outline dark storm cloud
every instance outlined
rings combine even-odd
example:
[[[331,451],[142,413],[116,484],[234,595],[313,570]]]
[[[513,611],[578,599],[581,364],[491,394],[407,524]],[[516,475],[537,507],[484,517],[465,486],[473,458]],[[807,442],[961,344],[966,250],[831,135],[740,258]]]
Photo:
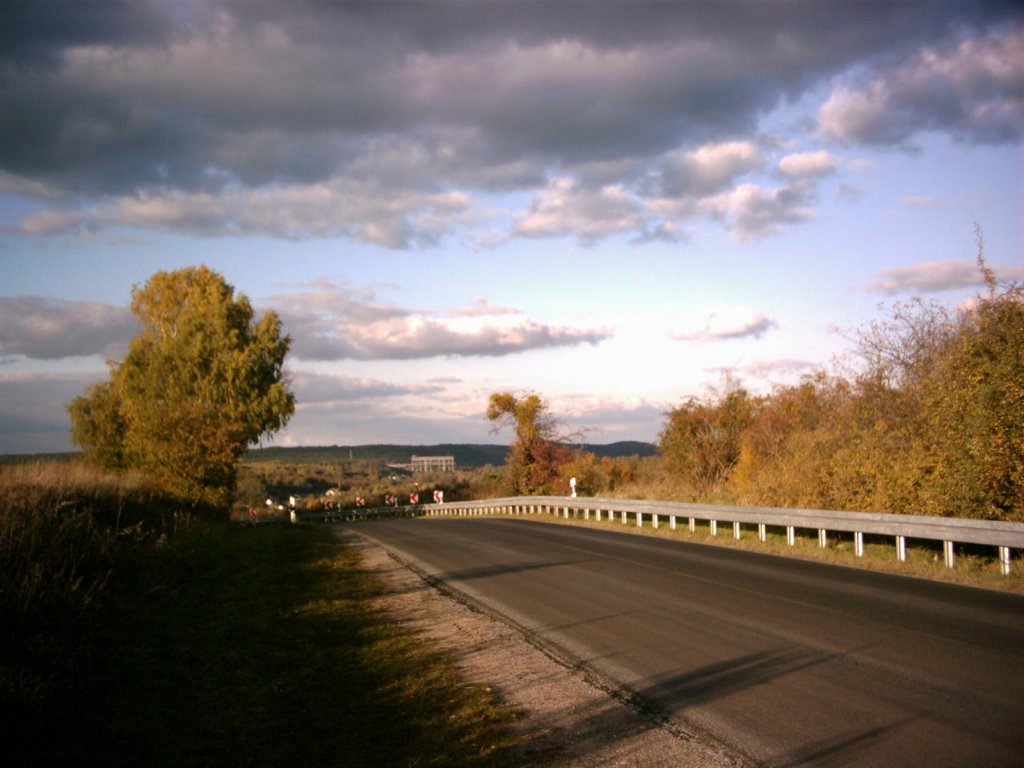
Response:
[[[0,27],[0,61],[19,68],[52,68],[59,64],[61,53],[69,47],[88,45],[108,45],[125,46],[161,44],[168,39],[177,24],[172,17],[173,5],[142,0],[85,0],[81,3],[64,0],[5,0],[3,7],[3,23]]]
[[[688,152],[752,137],[763,114],[815,86],[832,85],[819,117],[819,135],[848,142],[903,143],[917,130],[946,130],[963,141],[1006,142],[1018,137],[1020,13],[1013,3],[931,3],[715,2],[511,2],[464,0],[421,2],[272,2],[268,0],[144,0],[70,3],[63,0],[14,0],[0,42],[0,188],[115,197],[75,213],[71,227],[148,226],[205,235],[251,233],[282,237],[348,237],[395,248],[434,246],[467,211],[471,194],[488,190],[542,190],[558,175],[573,176],[579,193],[576,211],[607,203],[607,186],[687,201],[675,211],[698,212],[694,197],[734,179],[735,171],[702,176]],[[678,239],[678,222],[650,215],[639,198],[637,209],[621,222],[642,240],[664,232]],[[546,226],[552,236],[570,231],[587,243],[593,238],[594,221],[577,219]],[[247,219],[236,212],[262,201],[285,214]],[[740,236],[773,232],[774,222],[733,229]],[[784,201],[777,201],[782,224],[801,220]],[[954,68],[932,67],[932,51],[948,55]],[[158,199],[156,215],[136,202]]]

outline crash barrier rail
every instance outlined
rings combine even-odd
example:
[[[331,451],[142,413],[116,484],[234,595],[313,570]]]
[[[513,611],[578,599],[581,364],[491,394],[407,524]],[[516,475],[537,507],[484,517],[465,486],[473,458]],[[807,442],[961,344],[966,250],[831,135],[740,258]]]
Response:
[[[1012,569],[1013,550],[1024,548],[1024,523],[896,514],[702,504],[593,497],[520,496],[495,499],[375,508],[348,509],[294,515],[296,520],[354,520],[387,517],[508,515],[551,515],[601,521],[605,515],[608,521],[644,526],[645,522],[656,528],[664,521],[674,530],[681,518],[693,533],[698,521],[709,524],[711,536],[718,535],[719,523],[731,523],[733,537],[740,540],[743,525],[757,525],[758,540],[765,541],[768,527],[785,528],[788,545],[795,545],[796,530],[816,530],[820,547],[827,547],[829,532],[853,534],[855,554],[863,557],[865,535],[894,538],[897,558],[904,562],[908,539],[942,542],[945,566],[954,568],[958,543],[996,547],[1001,573],[1009,575]]]

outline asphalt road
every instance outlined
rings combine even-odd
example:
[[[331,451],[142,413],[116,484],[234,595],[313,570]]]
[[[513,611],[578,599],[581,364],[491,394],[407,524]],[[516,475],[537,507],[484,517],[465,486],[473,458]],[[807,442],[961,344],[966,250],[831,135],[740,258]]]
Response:
[[[699,729],[757,761],[774,766],[1024,766],[1024,597],[720,548],[585,528],[511,519],[459,518],[398,520],[360,524],[356,530],[409,561],[438,581],[513,621],[538,640],[648,704],[683,729]]]

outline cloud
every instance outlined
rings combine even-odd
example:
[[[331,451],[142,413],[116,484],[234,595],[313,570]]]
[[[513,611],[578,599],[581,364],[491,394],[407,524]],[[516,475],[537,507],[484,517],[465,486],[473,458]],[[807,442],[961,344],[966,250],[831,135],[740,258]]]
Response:
[[[199,191],[193,192],[160,188],[142,191],[89,209],[68,211],[49,209],[30,214],[19,223],[15,231],[27,235],[72,234],[82,230],[95,231],[114,227],[147,228],[208,237],[260,235],[287,240],[346,237],[390,248],[403,249],[438,244],[451,226],[473,205],[469,197],[460,192],[423,192],[393,193],[353,181],[337,180],[328,183],[250,188],[234,187],[216,192]]]
[[[106,357],[120,357],[127,348],[128,342],[138,330],[137,324],[127,307],[118,307],[97,302],[54,300],[33,296],[0,297],[0,352],[40,359],[56,359],[75,356],[102,355]]]
[[[738,179],[763,164],[762,152],[749,140],[704,144],[693,150],[675,150],[658,157],[651,170],[626,184],[609,184],[593,186],[566,176],[553,179],[538,193],[529,210],[518,217],[511,230],[512,236],[529,237],[574,236],[582,245],[591,245],[612,235],[634,233],[632,242],[686,242],[692,235],[680,223],[701,216],[717,213],[716,195],[730,188]]]
[[[300,407],[331,408],[343,403],[409,396],[427,395],[443,391],[444,387],[438,383],[418,383],[405,385],[376,379],[345,376],[337,376],[300,371],[291,375],[292,387]]]
[[[70,422],[65,406],[89,386],[105,378],[108,373],[104,372],[82,374],[23,374],[0,373],[0,452],[27,453],[62,452],[72,449],[69,438]]]
[[[751,141],[732,141],[705,145],[691,151],[677,151],[668,153],[661,158],[654,174],[646,180],[645,191],[649,196],[664,198],[700,198],[716,193],[732,185],[735,180],[759,167],[763,161],[762,154]]]
[[[813,218],[815,212],[809,206],[814,189],[805,182],[798,182],[787,186],[771,189],[752,183],[744,183],[731,192],[708,201],[708,208],[730,221],[730,230],[739,241],[751,241],[777,233],[782,225],[800,223]]]
[[[606,186],[595,190],[580,187],[568,178],[562,177],[551,181],[536,197],[528,212],[519,216],[512,226],[511,235],[522,237],[575,236],[582,244],[589,245],[612,235],[646,229],[647,217],[643,203],[620,186]]]
[[[1021,88],[1024,77],[1024,34],[1018,26],[975,37],[925,47],[898,66],[877,71],[863,84],[851,84],[845,79],[836,80],[830,96],[820,110],[819,128],[823,134],[850,143],[894,145],[907,142],[924,130],[942,131],[961,141],[979,144],[1000,144],[1019,140],[1024,99]]]
[[[583,442],[604,443],[626,440],[635,440],[643,442],[654,442],[663,426],[668,405],[663,403],[653,403],[644,399],[622,399],[592,396],[579,393],[574,393],[550,399],[551,411],[557,414],[569,433],[579,433]]]
[[[483,298],[475,298],[470,306],[466,307],[458,307],[449,309],[448,314],[453,317],[479,317],[509,315],[520,315],[521,311],[513,307],[498,305],[492,305]]]
[[[779,169],[784,175],[794,177],[813,177],[833,173],[838,167],[838,159],[832,154],[823,150],[818,151],[798,153],[787,155],[780,160],[778,165]]]
[[[552,326],[529,320],[519,322],[513,325],[499,324],[478,324],[468,327],[456,326],[442,319],[434,319],[422,316],[410,317],[346,329],[345,342],[351,357],[358,359],[413,359],[437,356],[500,356],[549,347],[576,346],[582,344],[594,345],[610,337],[610,332],[603,329],[579,329]]]
[[[63,195],[59,190],[43,182],[29,178],[16,175],[0,169],[0,194],[11,195],[40,200],[49,200],[59,198]]]
[[[577,328],[549,325],[524,316],[521,312],[510,307],[491,307],[482,299],[472,307],[430,312],[403,308],[379,302],[372,292],[360,291],[323,281],[300,292],[272,297],[271,302],[283,319],[286,331],[293,337],[292,353],[303,360],[405,360],[444,356],[503,356],[542,348],[596,344],[612,336],[609,330],[601,328]]]
[[[517,237],[571,236],[587,245],[621,233],[636,242],[687,239],[681,223],[718,212],[709,197],[751,195],[740,182],[762,162],[753,140],[763,116],[831,81],[833,89],[818,118],[821,134],[848,142],[903,143],[921,130],[940,130],[970,142],[1006,142],[1019,135],[1021,38],[1014,4],[935,3],[923,15],[916,5],[733,0],[703,4],[594,0],[583,15],[574,4],[536,2],[302,3],[298,9],[265,0],[165,0],[68,4],[59,0],[15,3],[0,33],[0,115],[0,190],[45,202],[48,208],[23,218],[13,232],[34,238],[114,228],[144,228],[206,236],[261,235],[287,239],[344,238],[389,248],[431,248],[465,229],[495,229],[478,201],[493,191],[524,193],[533,203],[511,219]],[[761,191],[761,210],[774,195],[777,210],[756,223],[739,208],[735,235],[749,240],[805,218],[784,201],[787,191]],[[780,170],[791,178],[810,179],[828,171],[828,158],[809,152],[785,159]]]
[[[742,308],[715,311],[708,316],[702,326],[693,329],[671,333],[670,338],[681,341],[690,341],[701,342],[731,340],[746,338],[760,338],[771,329],[777,327],[777,322],[760,312]]]
[[[979,287],[984,286],[984,280],[976,262],[967,260],[941,260],[908,265],[881,270],[867,286],[867,290],[874,293],[893,294],[908,292],[933,293],[966,288]],[[1002,280],[1024,280],[1024,268],[995,265],[990,265],[998,278]]]

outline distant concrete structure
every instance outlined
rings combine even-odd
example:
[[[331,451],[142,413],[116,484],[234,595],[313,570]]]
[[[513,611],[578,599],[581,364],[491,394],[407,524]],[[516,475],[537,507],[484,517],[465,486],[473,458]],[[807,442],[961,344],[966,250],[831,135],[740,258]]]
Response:
[[[455,460],[454,456],[419,456],[413,455],[411,458],[410,468],[412,473],[447,472],[455,472]]]

